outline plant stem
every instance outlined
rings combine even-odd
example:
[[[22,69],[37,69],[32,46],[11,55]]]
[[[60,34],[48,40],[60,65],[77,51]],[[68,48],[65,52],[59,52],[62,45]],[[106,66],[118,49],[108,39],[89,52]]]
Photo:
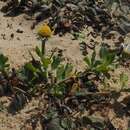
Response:
[[[45,44],[48,39],[47,38],[43,38],[45,39],[42,39],[42,55],[46,54],[45,53]]]

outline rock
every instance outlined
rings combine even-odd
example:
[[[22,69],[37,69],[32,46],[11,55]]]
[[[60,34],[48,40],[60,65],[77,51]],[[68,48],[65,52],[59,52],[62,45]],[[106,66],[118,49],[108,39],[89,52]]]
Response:
[[[14,37],[14,33],[10,33],[12,34],[10,36],[12,40]]]
[[[23,33],[24,32],[22,28],[19,28],[15,31],[18,33]]]
[[[19,36],[18,38],[17,36],[17,40],[20,40]]]

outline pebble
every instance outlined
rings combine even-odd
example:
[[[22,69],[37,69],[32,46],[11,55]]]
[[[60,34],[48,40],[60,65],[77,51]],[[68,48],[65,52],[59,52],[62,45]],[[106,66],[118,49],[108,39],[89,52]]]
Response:
[[[17,36],[17,40],[20,40],[19,36],[18,38]]]
[[[14,33],[10,33],[12,34],[10,36],[12,40],[14,37]]]
[[[24,32],[22,28],[19,28],[15,31],[18,33],[23,33]]]

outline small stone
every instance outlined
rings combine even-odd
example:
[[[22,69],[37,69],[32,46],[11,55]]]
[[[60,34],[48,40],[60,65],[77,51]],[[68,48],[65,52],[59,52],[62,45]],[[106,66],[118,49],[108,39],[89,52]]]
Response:
[[[25,32],[21,29],[23,28],[19,28],[15,31],[18,33],[22,33]]]
[[[12,40],[14,37],[14,33],[10,33],[12,34],[10,36]]]
[[[20,40],[19,36],[18,38],[17,36],[17,40]]]
[[[5,40],[6,40],[5,36],[7,36],[5,34],[1,34],[1,35],[4,41]]]
[[[13,28],[12,24],[9,24],[8,22],[7,27],[8,28],[12,29]]]

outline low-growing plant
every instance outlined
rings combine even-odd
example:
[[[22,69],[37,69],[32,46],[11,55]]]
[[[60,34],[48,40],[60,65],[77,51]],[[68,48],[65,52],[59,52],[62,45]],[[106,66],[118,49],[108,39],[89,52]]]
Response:
[[[109,129],[115,129],[115,128],[109,119],[105,118],[108,120],[100,120],[100,118],[96,118],[91,115],[95,112],[100,110],[101,107],[104,111],[106,106],[111,109],[117,102],[117,98],[119,98],[121,91],[117,92],[116,91],[104,92],[100,92],[98,88],[98,84],[95,84],[99,81],[95,77],[102,74],[105,75],[111,71],[115,68],[117,63],[116,60],[116,54],[113,52],[110,53],[108,49],[103,45],[100,50],[99,57],[96,56],[96,51],[94,50],[91,57],[86,56],[84,60],[87,66],[87,71],[79,73],[73,71],[73,65],[69,63],[62,62],[62,57],[56,49],[52,51],[51,55],[46,55],[45,50],[45,40],[43,43],[41,48],[36,47],[35,51],[37,55],[36,59],[30,52],[32,60],[24,65],[22,69],[18,73],[14,70],[11,71],[11,76],[4,78],[4,82],[11,87],[12,91],[12,100],[9,106],[8,112],[17,111],[22,109],[24,105],[28,102],[28,95],[32,96],[32,94],[36,95],[38,92],[38,96],[42,94],[39,104],[44,103],[44,106],[39,105],[38,109],[36,109],[35,115],[30,121],[34,130],[39,120],[43,129],[54,130],[59,130],[88,129],[98,130]],[[0,70],[1,74],[8,74],[9,66],[7,63],[8,59],[2,55],[0,58],[2,59],[0,62]],[[123,73],[120,76],[121,90],[125,89],[127,85],[128,81],[128,76]],[[124,106],[122,108],[126,110],[125,114],[128,112]],[[0,111],[3,111],[3,107],[0,107]],[[105,114],[105,112],[102,113]]]
[[[94,50],[91,56],[86,56],[84,59],[85,62],[87,66],[87,71],[94,72],[96,74],[108,74],[108,72],[114,70],[116,68],[116,64],[117,66],[115,59],[116,61],[116,54],[113,52],[110,53],[107,47],[103,46],[100,48],[99,57],[98,59],[96,56],[96,51]]]
[[[0,54],[0,72],[4,74],[9,70],[9,66],[10,66],[8,63],[8,57],[7,57],[2,54]]]
[[[38,57],[36,59],[30,52],[32,59],[32,61],[28,63],[25,64],[21,71],[20,75],[27,84],[31,87],[31,90],[33,87],[33,91],[36,90],[38,90],[37,85],[38,84],[43,84],[44,87],[50,87],[51,89],[51,93],[53,93],[53,95],[62,95],[65,87],[64,86],[62,82],[63,80],[67,79],[67,78],[72,76],[73,68],[72,64],[68,63],[63,64],[61,54],[59,54],[56,50],[56,49],[53,50],[50,56],[47,56],[45,53],[45,45],[43,49],[43,44],[41,48],[37,47],[36,47],[35,51]]]
[[[6,95],[4,94],[7,93],[11,90],[10,87],[11,89],[10,85],[11,86],[9,82],[10,78],[12,75],[13,74],[9,72],[10,68],[9,69],[10,64],[8,62],[8,57],[7,57],[2,54],[0,54],[0,96]]]

